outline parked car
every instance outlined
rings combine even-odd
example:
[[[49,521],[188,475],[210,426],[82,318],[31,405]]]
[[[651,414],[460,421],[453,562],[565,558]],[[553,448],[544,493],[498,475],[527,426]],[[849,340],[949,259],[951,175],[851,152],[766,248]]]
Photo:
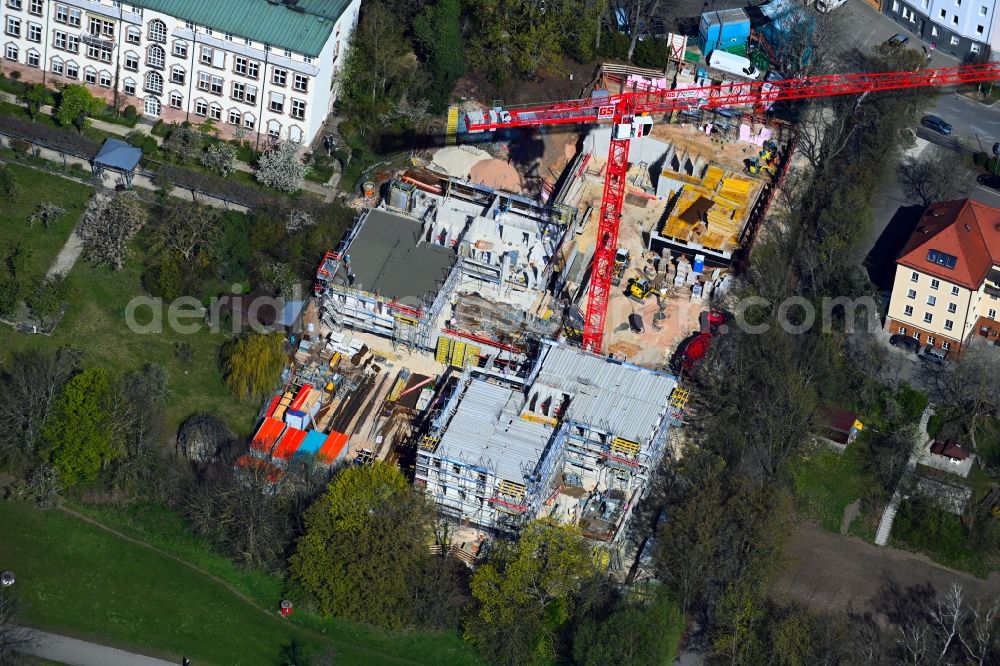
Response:
[[[920,359],[936,364],[943,364],[947,357],[948,352],[944,350],[934,347],[928,344],[920,355]]]
[[[915,339],[907,335],[897,334],[890,337],[890,345],[916,353],[920,352],[920,343]]]
[[[906,34],[898,33],[890,37],[882,44],[882,48],[899,48],[904,46],[909,42],[909,38]]]
[[[998,142],[993,144],[992,151],[994,156],[1000,156],[1000,142]]]
[[[1000,175],[984,173],[979,175],[977,178],[977,183],[983,186],[991,188],[996,190],[1000,190]]]
[[[921,121],[922,125],[927,128],[938,132],[946,136],[951,134],[953,130],[952,126],[939,117],[932,115],[926,115]]]

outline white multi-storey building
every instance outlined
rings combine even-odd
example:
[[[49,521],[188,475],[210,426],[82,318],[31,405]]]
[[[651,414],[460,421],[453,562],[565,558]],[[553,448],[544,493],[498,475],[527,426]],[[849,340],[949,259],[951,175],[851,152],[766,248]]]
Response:
[[[1000,45],[1000,13],[997,6],[997,0],[885,0],[883,11],[908,30],[935,47],[964,61],[980,60],[992,49],[995,55]]]
[[[144,116],[169,122],[212,120],[228,138],[241,127],[249,139],[268,137],[307,143],[315,137],[336,100],[335,73],[341,68],[349,37],[356,26],[360,0],[137,0],[127,3],[110,0],[1,0],[0,21],[3,25],[2,68],[5,73],[20,71],[22,80],[42,82],[51,87],[72,83],[82,84],[120,109],[132,104]]]

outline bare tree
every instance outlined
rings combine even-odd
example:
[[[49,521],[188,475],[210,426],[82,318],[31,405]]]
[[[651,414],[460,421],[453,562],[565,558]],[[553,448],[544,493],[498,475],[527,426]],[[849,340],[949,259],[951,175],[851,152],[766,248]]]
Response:
[[[969,620],[967,629],[959,634],[959,639],[969,659],[980,666],[987,663],[987,659],[995,650],[997,641],[995,633],[997,616],[1000,609],[1000,597],[996,597],[990,604],[985,607],[979,602],[968,610]]]
[[[178,256],[187,262],[207,257],[213,250],[221,232],[219,220],[221,216],[218,210],[190,202],[179,202],[175,200],[168,200],[160,205],[157,218],[152,225],[154,242],[161,248]]]
[[[107,265],[117,270],[121,269],[129,252],[128,244],[132,237],[147,221],[147,212],[135,193],[126,191],[116,193],[110,197],[98,194],[91,199],[79,228],[79,232],[83,241],[84,255],[91,262]]]
[[[20,653],[31,646],[35,642],[30,632],[16,624],[18,615],[18,605],[16,596],[10,591],[0,587],[0,664],[8,665],[23,663]]]
[[[953,582],[943,600],[939,600],[928,612],[931,621],[930,625],[940,647],[938,661],[942,661],[958,635],[965,619],[964,594],[962,586],[957,582]]]
[[[926,147],[919,157],[906,156],[897,168],[897,178],[905,196],[918,202],[925,207],[935,202],[958,198],[963,192],[963,170],[954,153],[941,147],[932,145]]]
[[[239,440],[229,427],[217,416],[207,413],[198,413],[191,416],[183,422],[178,432],[177,440],[178,446],[185,457],[196,462],[208,462],[216,460],[235,446]]]
[[[930,630],[922,618],[910,618],[896,628],[898,634],[896,640],[901,652],[901,657],[907,666],[920,666],[927,662],[930,638]]]
[[[648,18],[656,14],[659,4],[659,0],[633,0],[631,19],[631,38],[626,57],[627,60],[631,62],[637,43],[641,34],[641,26],[644,21],[648,21]]]
[[[937,375],[939,389],[944,395],[945,401],[958,407],[968,416],[965,428],[973,449],[977,449],[977,443],[987,417],[997,413],[995,396],[1000,395],[1000,358],[990,350],[978,345],[970,345],[961,358],[954,363],[946,365]]]
[[[15,353],[6,367],[0,367],[0,419],[6,426],[0,429],[0,468],[19,469],[29,464],[41,444],[41,431],[48,418],[51,407],[66,381],[75,373],[79,366],[79,356],[77,352],[64,348],[54,352],[30,351]]]

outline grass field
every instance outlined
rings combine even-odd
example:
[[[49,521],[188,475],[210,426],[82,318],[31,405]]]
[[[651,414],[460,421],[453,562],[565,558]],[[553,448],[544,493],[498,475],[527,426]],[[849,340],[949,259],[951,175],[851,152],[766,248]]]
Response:
[[[3,201],[0,207],[0,250],[11,247],[15,242],[20,242],[30,253],[26,268],[28,280],[32,283],[44,275],[80,218],[94,189],[85,185],[15,164],[7,164],[22,192],[11,201]],[[40,225],[29,228],[28,218],[38,205],[47,202],[54,202],[67,211],[47,230]]]
[[[851,502],[862,497],[868,476],[864,470],[861,447],[854,442],[842,455],[820,445],[791,466],[796,500],[805,515],[814,520],[827,530],[839,533],[845,509]]]
[[[126,325],[125,313],[128,301],[142,293],[140,281],[145,262],[141,252],[130,257],[121,271],[114,271],[79,260],[69,274],[67,282],[71,294],[66,314],[51,336],[19,334],[8,327],[0,327],[0,357],[13,350],[70,346],[84,351],[84,364],[99,365],[120,374],[149,363],[160,365],[168,370],[170,395],[167,405],[167,426],[171,433],[183,419],[196,411],[209,411],[221,416],[241,435],[248,435],[258,405],[242,403],[232,398],[223,383],[218,361],[219,349],[230,337],[223,333],[212,333],[206,329],[187,335],[171,331],[164,320],[163,333],[133,333]],[[70,181],[22,166],[11,165],[19,181],[25,183],[25,193],[15,205],[0,207],[0,248],[17,238],[29,243],[36,249],[31,270],[42,275],[58,252],[85,206],[90,189]],[[53,200],[69,210],[57,226],[48,230],[29,230],[25,220],[38,202]],[[176,353],[176,344],[189,343],[193,353],[191,360],[181,360]],[[149,309],[139,310],[136,319],[143,323],[150,321]]]
[[[4,537],[0,542],[0,563],[18,574],[18,588],[28,622],[41,628],[177,660],[184,653],[196,664],[281,664],[283,651],[294,642],[304,653],[333,645],[339,664],[478,664],[468,647],[457,636],[422,633],[392,634],[336,621],[305,618],[309,626],[285,620],[245,602],[221,584],[168,557],[117,537],[61,511],[41,512],[26,503],[1,502],[0,523],[4,525]],[[276,592],[276,580],[253,590],[253,596]],[[204,565],[211,555],[203,549],[195,564]]]

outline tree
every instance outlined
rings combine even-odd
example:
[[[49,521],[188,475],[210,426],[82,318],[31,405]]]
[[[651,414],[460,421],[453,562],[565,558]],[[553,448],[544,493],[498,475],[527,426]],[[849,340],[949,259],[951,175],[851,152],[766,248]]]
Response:
[[[202,165],[216,172],[223,177],[228,176],[234,169],[237,156],[237,149],[230,143],[222,141],[218,141],[208,146],[201,155],[200,158]]]
[[[642,29],[644,23],[651,16],[655,15],[659,4],[659,0],[632,0],[632,10],[630,19],[631,29],[631,37],[626,57],[627,60],[631,61],[637,44],[640,37],[646,34]]]
[[[72,125],[76,127],[80,133],[88,126],[88,116],[98,113],[103,106],[102,100],[93,96],[86,87],[76,84],[72,84],[64,87],[60,93],[58,105],[54,117],[59,124],[65,126]]]
[[[52,413],[53,407],[61,393],[64,385],[78,369],[79,355],[71,350],[63,348],[53,352],[34,350],[13,353],[7,364],[0,367],[0,418],[5,425],[0,431],[0,470],[16,473],[38,460],[43,446],[43,431]]]
[[[84,255],[91,262],[106,265],[116,270],[121,270],[129,253],[128,245],[135,233],[144,226],[147,220],[147,210],[134,192],[124,191],[108,196],[97,194],[89,202],[79,228],[79,233],[83,241]]]
[[[30,648],[36,641],[29,630],[19,626],[19,606],[16,593],[11,590],[0,588],[0,664],[17,664],[22,663],[23,651]]]
[[[208,538],[222,552],[244,566],[269,569],[275,569],[286,551],[292,534],[287,495],[278,491],[271,471],[266,465],[246,466],[235,471],[231,463],[210,468],[211,474],[189,494],[184,505],[186,514],[195,533]]]
[[[594,575],[594,567],[590,550],[577,528],[546,520],[533,522],[525,526],[515,543],[496,543],[487,562],[473,574],[471,588],[477,607],[466,625],[465,636],[496,663],[511,664],[546,663],[554,658],[557,634],[571,616],[574,596],[586,579]]]
[[[199,267],[205,267],[215,252],[215,247],[220,238],[220,220],[221,214],[218,210],[191,202],[180,202],[171,199],[161,202],[157,209],[158,214],[154,220],[151,228],[153,244],[157,250],[176,256],[186,263],[192,263]]]
[[[217,416],[207,413],[197,413],[187,418],[181,425],[178,431],[177,440],[178,447],[183,455],[190,460],[197,462],[211,462],[216,460],[238,444],[239,440],[229,427]]]
[[[39,204],[29,217],[28,220],[29,227],[33,227],[40,223],[44,229],[49,229],[54,222],[66,212],[65,209],[51,202],[47,202]]]
[[[161,146],[162,150],[172,157],[178,164],[187,164],[195,161],[201,155],[204,148],[205,136],[195,128],[180,126],[176,126],[171,129]]]
[[[26,304],[38,319],[43,321],[55,313],[66,299],[69,292],[69,287],[64,275],[60,274],[43,277],[32,291],[25,296]]]
[[[461,0],[438,0],[433,6],[426,7],[421,15],[415,20],[413,30],[430,72],[431,79],[427,92],[432,113],[441,113],[446,107],[455,84],[464,72],[464,55],[460,24],[461,16]]]
[[[673,662],[678,647],[677,642],[683,631],[684,617],[668,594],[661,589],[650,602],[623,602],[603,621],[589,620],[576,630],[573,645],[574,661],[581,666],[603,666],[607,664],[617,664],[635,666],[656,666]]]
[[[377,1],[367,4],[363,9],[356,32],[352,39],[345,57],[345,63],[339,81],[347,106],[360,118],[363,113],[375,119],[392,106],[392,102],[399,99],[411,86],[415,69],[410,46],[402,31],[402,26],[396,15],[382,2]]]
[[[0,165],[0,198],[10,200],[18,198],[21,192],[21,188],[9,166],[5,165]]]
[[[264,185],[286,192],[294,192],[300,189],[305,176],[310,168],[303,164],[298,154],[299,150],[298,144],[286,141],[276,143],[274,147],[259,157],[257,167],[254,172],[255,178]]]
[[[51,103],[51,97],[48,90],[41,84],[35,84],[26,88],[18,97],[18,101],[24,104],[29,116],[32,120],[36,119],[42,106]]]
[[[934,145],[928,145],[918,157],[906,156],[897,167],[897,177],[905,197],[919,202],[924,208],[935,202],[954,199],[963,195],[963,171],[960,167],[960,163],[951,151]]]
[[[226,384],[230,391],[239,399],[257,399],[269,393],[276,384],[287,360],[284,350],[284,336],[280,333],[250,333],[235,341],[225,350],[223,366]]]
[[[421,493],[410,486],[397,467],[377,462],[373,466],[352,467],[340,472],[305,514],[305,531],[289,561],[292,576],[313,596],[321,613],[396,628],[413,623],[410,595],[412,581],[420,575],[429,557],[428,546],[432,537],[433,510]]]
[[[83,371],[65,383],[52,408],[52,414],[43,427],[42,433],[47,443],[51,461],[58,471],[62,485],[66,487],[96,480],[99,472],[112,461],[124,454],[123,443],[114,436],[108,407],[111,394],[111,381],[108,372],[98,366]]]

